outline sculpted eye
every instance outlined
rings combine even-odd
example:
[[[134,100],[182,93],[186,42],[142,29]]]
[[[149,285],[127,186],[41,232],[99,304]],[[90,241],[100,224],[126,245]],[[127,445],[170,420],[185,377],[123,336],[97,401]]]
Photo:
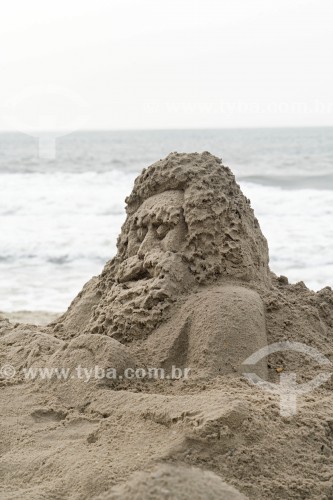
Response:
[[[144,239],[147,233],[147,228],[145,227],[139,227],[137,230],[137,236],[139,241],[142,242]]]
[[[165,237],[169,230],[169,228],[167,224],[162,223],[156,228],[156,232],[159,239],[163,239]]]

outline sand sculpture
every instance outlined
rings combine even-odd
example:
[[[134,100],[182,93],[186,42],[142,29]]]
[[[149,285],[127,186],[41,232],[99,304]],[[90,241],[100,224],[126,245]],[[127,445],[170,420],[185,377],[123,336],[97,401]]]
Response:
[[[174,153],[143,171],[136,181],[132,193],[127,199],[127,217],[118,240],[117,256],[107,264],[101,276],[91,281],[57,325],[59,338],[67,338],[80,332],[108,335],[127,345],[145,350],[146,362],[165,367],[172,365],[191,367],[192,375],[205,376],[220,373],[236,372],[247,356],[267,344],[264,305],[255,287],[269,287],[268,246],[248,201],[241,192],[229,168],[223,166],[220,160],[208,153],[187,155]]]
[[[202,491],[208,491],[212,498],[319,498],[331,498],[333,494],[333,450],[332,381],[324,384],[298,402],[297,417],[283,417],[279,412],[279,398],[251,385],[242,375],[242,363],[250,355],[265,345],[287,340],[310,345],[333,362],[333,292],[329,286],[315,294],[301,282],[291,286],[285,276],[276,277],[269,269],[267,244],[248,200],[242,193],[230,169],[209,153],[173,154],[142,171],[126,201],[127,216],[118,239],[116,256],[106,264],[100,276],[92,278],[74,300],[65,314],[45,327],[15,323],[0,318],[0,365],[13,366],[15,374],[0,378],[1,401],[0,418],[0,497],[24,500],[43,498],[95,499],[132,498],[135,492],[154,499],[163,492],[166,498],[181,498],[202,499]],[[146,367],[191,369],[189,380],[132,380],[128,382],[102,379],[77,380],[73,375],[78,364],[90,369],[97,365],[102,369],[114,368],[118,374],[129,368]],[[254,370],[264,379],[277,383],[284,369],[297,373],[299,383],[311,380],[318,372],[318,365],[305,355],[284,352],[272,355],[259,362]],[[55,376],[45,380],[24,378],[24,369],[59,366],[69,368],[69,377],[64,381]]]

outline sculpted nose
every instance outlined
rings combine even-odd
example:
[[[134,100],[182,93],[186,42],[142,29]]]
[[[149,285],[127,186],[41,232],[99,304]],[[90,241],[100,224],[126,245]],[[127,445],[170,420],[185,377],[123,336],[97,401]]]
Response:
[[[139,248],[138,252],[138,256],[140,257],[144,257],[144,255],[148,252],[153,250],[154,249],[160,249],[160,243],[158,238],[155,232],[152,227],[150,227],[147,232]]]

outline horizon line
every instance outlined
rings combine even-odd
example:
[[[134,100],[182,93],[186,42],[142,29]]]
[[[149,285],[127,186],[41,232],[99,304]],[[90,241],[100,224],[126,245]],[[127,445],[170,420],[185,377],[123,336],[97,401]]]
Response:
[[[32,129],[24,131],[13,129],[6,129],[0,130],[0,134],[10,134],[12,133],[28,135],[47,134],[49,133],[56,134],[60,137],[65,135],[69,135],[82,132],[152,132],[175,131],[197,131],[210,130],[214,131],[223,130],[264,130],[271,129],[269,130],[284,129],[328,129],[333,128],[333,124],[331,125],[282,125],[276,126],[272,125],[250,126],[213,127],[180,127],[170,128],[171,127],[152,128],[81,128],[74,130],[68,131],[68,129]]]

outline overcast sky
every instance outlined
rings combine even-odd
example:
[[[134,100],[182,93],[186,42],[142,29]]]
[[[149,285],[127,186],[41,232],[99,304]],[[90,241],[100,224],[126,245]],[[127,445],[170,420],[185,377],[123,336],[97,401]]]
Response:
[[[0,22],[0,129],[56,128],[65,130],[74,127],[93,129],[182,128],[333,125],[333,28],[333,0],[133,0],[42,0],[12,0],[2,3]]]

